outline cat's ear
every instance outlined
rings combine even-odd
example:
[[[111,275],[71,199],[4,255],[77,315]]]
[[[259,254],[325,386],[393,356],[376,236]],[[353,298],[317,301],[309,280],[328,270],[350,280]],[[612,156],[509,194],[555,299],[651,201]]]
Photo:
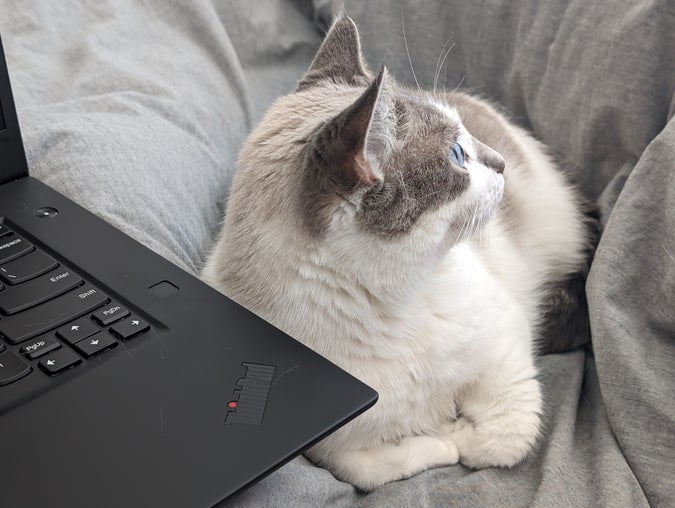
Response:
[[[329,30],[322,44],[309,69],[299,83],[297,89],[299,91],[308,88],[325,79],[361,86],[369,83],[373,79],[367,68],[362,55],[358,30],[353,20],[342,13]]]
[[[393,111],[390,79],[386,70],[383,66],[379,74],[357,100],[322,127],[315,137],[313,143],[314,152],[320,157],[324,171],[330,172],[330,178],[341,186],[349,190],[358,187],[372,185],[383,180],[382,165],[391,152],[395,139],[395,119]]]

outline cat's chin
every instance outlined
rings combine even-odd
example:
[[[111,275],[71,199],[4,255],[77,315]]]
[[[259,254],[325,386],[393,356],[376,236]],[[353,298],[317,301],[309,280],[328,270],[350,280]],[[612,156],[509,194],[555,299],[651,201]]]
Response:
[[[474,238],[496,215],[504,194],[504,177],[500,174],[489,175],[478,185],[473,186],[464,195],[457,198],[440,211],[440,215],[447,226],[447,238],[451,243],[455,243]]]
[[[487,191],[485,210],[488,212],[488,216],[484,218],[485,222],[491,219],[497,211],[504,195],[505,180],[502,174],[496,174],[491,177],[492,182]]]

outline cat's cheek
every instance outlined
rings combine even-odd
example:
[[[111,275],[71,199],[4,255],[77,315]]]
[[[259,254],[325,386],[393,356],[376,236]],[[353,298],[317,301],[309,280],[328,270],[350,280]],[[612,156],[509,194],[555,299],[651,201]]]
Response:
[[[494,182],[492,197],[494,204],[495,208],[501,203],[504,194],[505,182],[503,175],[498,174],[493,176]]]
[[[488,180],[483,198],[481,202],[480,209],[482,216],[482,225],[486,224],[493,216],[498,209],[500,203],[503,197],[504,191],[504,179],[502,175],[494,173],[488,176]]]
[[[479,163],[474,163],[467,166],[471,179],[468,188],[460,198],[465,211],[473,215],[476,213],[484,217],[491,216],[499,204],[503,196],[504,188],[504,177],[492,170]]]

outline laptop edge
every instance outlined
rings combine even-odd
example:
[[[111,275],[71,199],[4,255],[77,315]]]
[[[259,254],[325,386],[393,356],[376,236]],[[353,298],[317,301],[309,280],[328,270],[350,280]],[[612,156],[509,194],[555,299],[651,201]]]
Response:
[[[52,378],[33,366],[34,373],[0,389],[0,506],[40,507],[45,506],[211,506],[266,475],[374,404],[378,396],[373,390],[285,334],[29,175],[7,73],[5,65],[0,70],[0,102],[5,128],[0,135],[0,221],[111,297],[151,324],[151,332]],[[263,387],[267,399],[248,408],[248,416],[235,417],[232,403],[245,395],[241,388],[250,383]],[[60,212],[52,218],[41,217],[34,211],[47,205]],[[167,281],[175,290],[159,294],[148,289]],[[9,351],[19,348],[3,341]]]

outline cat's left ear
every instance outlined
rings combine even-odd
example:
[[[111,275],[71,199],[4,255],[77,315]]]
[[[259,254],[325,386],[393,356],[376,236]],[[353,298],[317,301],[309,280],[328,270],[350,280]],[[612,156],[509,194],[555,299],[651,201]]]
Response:
[[[306,89],[325,79],[352,85],[361,86],[368,84],[373,78],[367,68],[362,54],[358,30],[354,21],[342,12],[338,16],[329,30],[310,67],[297,86],[298,92]]]
[[[382,169],[393,148],[395,141],[395,128],[396,122],[393,109],[391,82],[386,70],[383,66],[378,75],[357,100],[321,128],[314,138],[312,147],[315,154],[319,155],[324,171],[330,172],[331,179],[347,190],[380,182],[384,179]]]

